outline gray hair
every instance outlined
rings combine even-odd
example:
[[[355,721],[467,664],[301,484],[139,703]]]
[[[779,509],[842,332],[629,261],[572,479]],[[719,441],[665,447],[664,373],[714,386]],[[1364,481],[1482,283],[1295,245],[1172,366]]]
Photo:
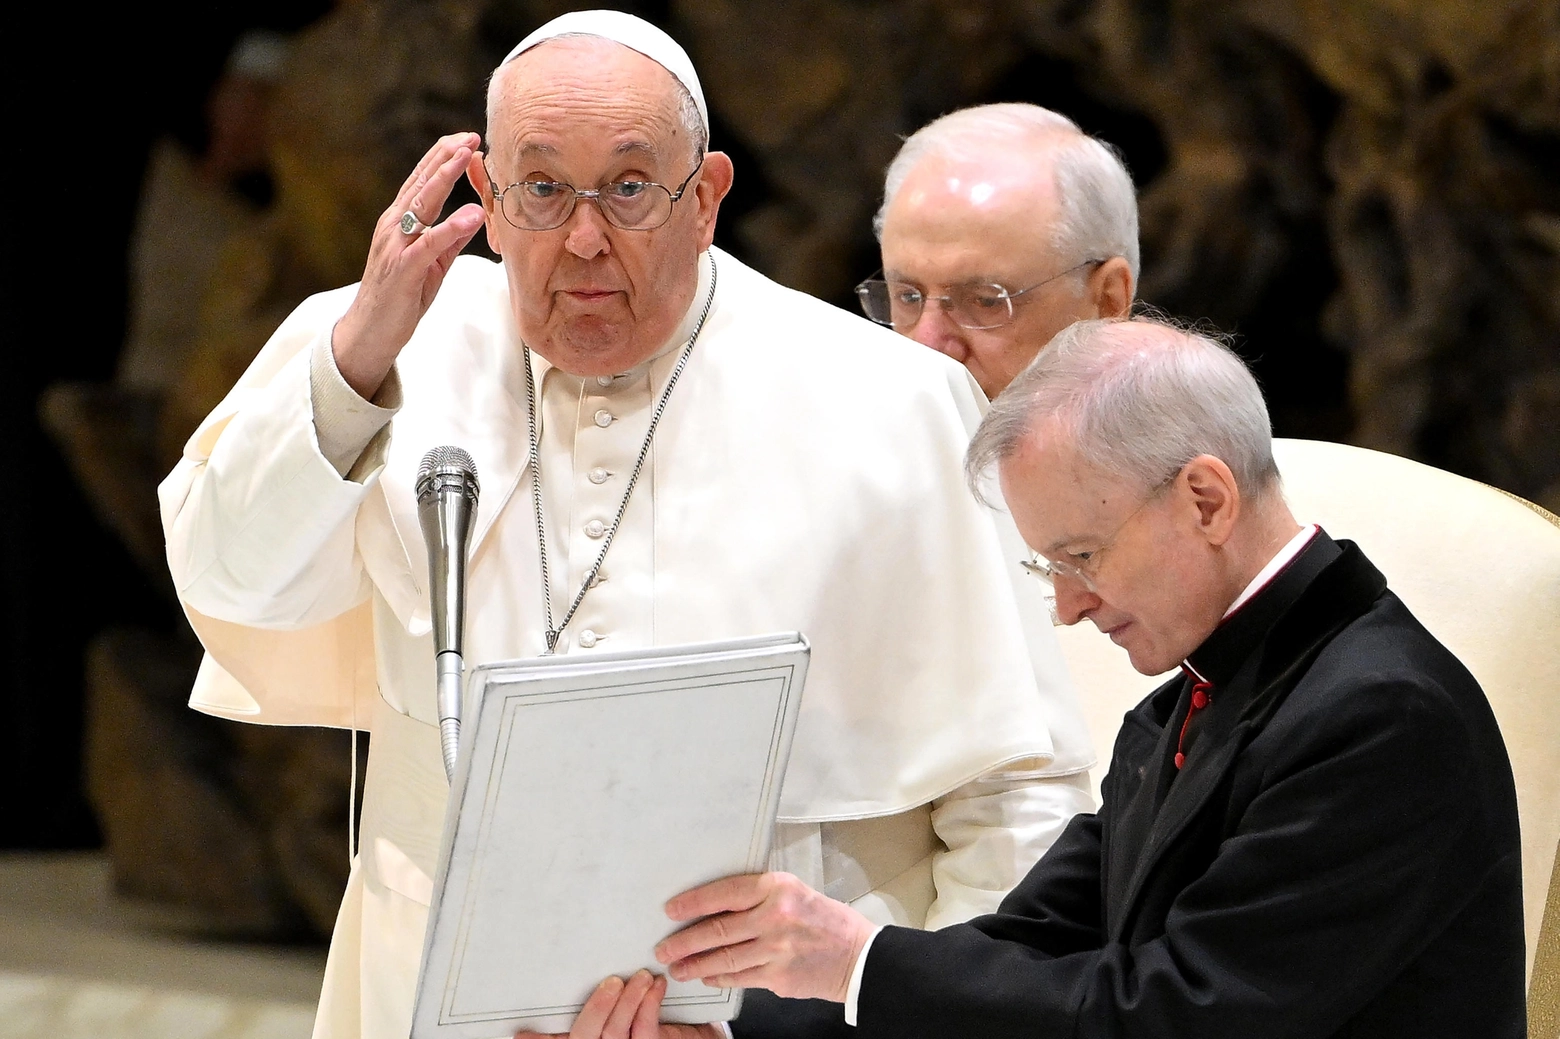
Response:
[[[941,116],[909,137],[886,171],[883,202],[873,220],[874,232],[881,241],[886,212],[910,171],[924,158],[934,154],[952,158],[979,156],[975,144],[1034,145],[1043,141],[1051,163],[1059,205],[1059,219],[1051,230],[1051,244],[1065,266],[1121,255],[1128,263],[1134,283],[1138,280],[1140,261],[1138,209],[1133,181],[1116,149],[1108,143],[1086,135],[1071,119],[1034,104],[1002,103],[972,107]]]
[[[1278,484],[1269,415],[1259,387],[1245,364],[1226,344],[1205,333],[1156,316],[1079,321],[1060,332],[992,403],[967,448],[965,476],[977,497],[987,500],[981,485],[992,466],[1010,457],[1044,420],[1053,418],[1085,464],[1146,489],[1158,486],[1198,455],[1213,455],[1230,467],[1241,493],[1255,500],[1265,498]]]
[[[692,148],[693,162],[701,161],[708,147],[709,134],[702,115],[690,91],[676,76],[668,72],[673,87],[678,120],[688,135]],[[489,78],[486,99],[486,126],[484,136],[491,148],[491,131],[500,98],[500,82],[503,71],[514,59],[495,67]],[[583,38],[609,39],[589,33],[564,33],[549,39],[539,46],[556,39]]]

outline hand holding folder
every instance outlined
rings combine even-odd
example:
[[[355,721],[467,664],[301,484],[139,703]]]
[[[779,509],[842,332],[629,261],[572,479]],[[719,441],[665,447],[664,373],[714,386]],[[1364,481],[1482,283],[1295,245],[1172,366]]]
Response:
[[[604,977],[662,970],[653,955],[657,944],[678,928],[665,914],[665,904],[677,893],[721,877],[762,871],[766,862],[809,655],[805,638],[795,634],[613,654],[579,654],[487,665],[473,671],[459,763],[452,785],[413,1018],[412,1039],[490,1039],[526,1028],[549,1034],[569,1030]],[[740,1007],[741,989],[671,980],[662,999],[660,1015],[667,1022],[695,1024],[731,1019]]]

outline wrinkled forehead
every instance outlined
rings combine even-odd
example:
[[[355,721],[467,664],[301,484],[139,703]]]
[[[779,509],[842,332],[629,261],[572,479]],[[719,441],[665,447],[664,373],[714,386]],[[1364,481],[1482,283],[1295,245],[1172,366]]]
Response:
[[[676,78],[657,62],[620,43],[594,36],[566,36],[544,41],[496,69],[489,100],[488,144],[496,153],[511,157],[522,151],[556,151],[565,146],[585,145],[614,152],[634,150],[667,155],[679,148],[678,139],[686,135],[679,116],[681,95]]]
[[[972,153],[963,155],[934,154],[923,157],[907,173],[884,209],[881,236],[884,263],[900,275],[936,279],[948,284],[980,280],[1025,280],[1025,285],[1054,272],[1054,233],[1059,213],[1052,172],[1047,162],[1024,161],[1007,154],[983,155]]]
[[[501,63],[501,67],[535,47],[553,40],[585,37],[607,40],[631,49],[659,64],[673,76],[697,114],[698,127],[708,134],[709,116],[698,76],[686,51],[668,34],[651,23],[629,13],[613,10],[585,10],[563,14],[542,25],[513,48]]]

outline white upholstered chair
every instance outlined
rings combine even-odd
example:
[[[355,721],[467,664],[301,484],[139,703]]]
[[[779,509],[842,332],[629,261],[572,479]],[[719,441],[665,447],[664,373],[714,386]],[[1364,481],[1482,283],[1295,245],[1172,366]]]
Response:
[[[1422,623],[1464,662],[1487,693],[1507,746],[1515,776],[1521,829],[1530,1008],[1535,1027],[1556,1008],[1534,1004],[1553,1000],[1560,983],[1547,975],[1560,969],[1557,935],[1545,934],[1542,977],[1532,975],[1560,840],[1560,520],[1531,504],[1483,484],[1390,454],[1324,442],[1278,439],[1274,448],[1286,495],[1297,521],[1320,523],[1332,537],[1353,540],[1387,577],[1390,586]],[[1057,632],[1075,679],[1100,761],[1093,776],[1096,794],[1123,714],[1161,681],[1134,673],[1124,653],[1086,622]],[[1548,929],[1560,928],[1560,906],[1550,906]]]

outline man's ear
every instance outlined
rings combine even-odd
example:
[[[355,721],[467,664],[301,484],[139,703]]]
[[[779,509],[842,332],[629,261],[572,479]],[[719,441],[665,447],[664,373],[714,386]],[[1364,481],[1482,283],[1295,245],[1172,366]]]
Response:
[[[495,219],[500,218],[496,211],[496,204],[493,189],[484,160],[485,156],[480,152],[474,152],[468,164],[466,174],[468,180],[478,195],[485,212],[485,221],[487,241],[494,254],[501,254],[500,244],[495,233]]]
[[[1241,496],[1232,471],[1222,460],[1210,455],[1200,455],[1186,464],[1176,480],[1196,510],[1199,533],[1213,546],[1223,545],[1231,537],[1242,508]]]
[[[1135,288],[1130,267],[1125,258],[1116,255],[1104,261],[1091,274],[1087,283],[1087,294],[1099,318],[1127,317],[1131,309]]]
[[[698,205],[697,228],[700,253],[709,248],[713,241],[718,212],[721,202],[730,190],[734,179],[734,168],[729,156],[722,152],[713,151],[706,154],[703,167],[694,190]]]

